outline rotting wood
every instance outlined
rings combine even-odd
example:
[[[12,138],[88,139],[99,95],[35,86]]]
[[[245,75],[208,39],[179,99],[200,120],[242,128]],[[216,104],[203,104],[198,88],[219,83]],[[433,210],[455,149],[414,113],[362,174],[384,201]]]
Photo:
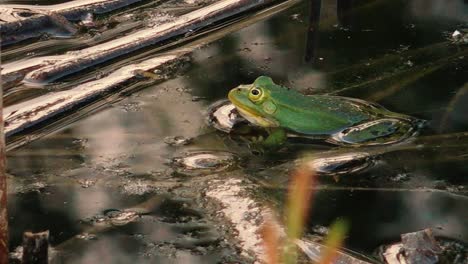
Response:
[[[3,37],[0,41],[0,45],[8,45],[30,38],[40,36],[51,31],[51,28],[62,30],[72,34],[76,31],[73,26],[69,21],[77,21],[81,20],[88,14],[103,14],[146,0],[80,0],[61,4],[45,6],[19,5],[3,5],[0,9],[0,33]]]
[[[9,88],[15,83],[19,82],[27,72],[29,72],[24,79],[25,82],[33,85],[49,83],[60,78],[124,55],[161,42],[171,38],[195,31],[214,23],[239,14],[274,2],[274,0],[223,0],[200,9],[181,16],[174,21],[141,30],[124,37],[88,48],[71,52],[64,55],[39,58],[35,58],[34,61],[27,61],[20,64],[16,63],[5,65],[4,77]]]
[[[22,264],[47,264],[48,262],[49,235],[49,231],[46,231],[37,233],[27,232],[23,233],[23,249]]]

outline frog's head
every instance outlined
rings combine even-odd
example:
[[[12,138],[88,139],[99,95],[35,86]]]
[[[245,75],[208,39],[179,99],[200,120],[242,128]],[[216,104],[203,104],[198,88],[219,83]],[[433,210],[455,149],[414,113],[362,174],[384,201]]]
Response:
[[[280,125],[274,117],[277,107],[271,96],[271,89],[276,86],[273,82],[271,78],[264,76],[260,76],[255,80],[253,84],[245,85],[241,85],[231,90],[228,95],[229,100],[233,103],[241,115],[250,122],[259,126],[266,127],[276,127]]]

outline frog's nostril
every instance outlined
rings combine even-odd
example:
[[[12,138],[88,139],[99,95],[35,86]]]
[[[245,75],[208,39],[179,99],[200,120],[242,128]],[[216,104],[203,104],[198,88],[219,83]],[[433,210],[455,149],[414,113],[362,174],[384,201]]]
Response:
[[[241,90],[241,88],[237,88],[237,91],[240,92]]]

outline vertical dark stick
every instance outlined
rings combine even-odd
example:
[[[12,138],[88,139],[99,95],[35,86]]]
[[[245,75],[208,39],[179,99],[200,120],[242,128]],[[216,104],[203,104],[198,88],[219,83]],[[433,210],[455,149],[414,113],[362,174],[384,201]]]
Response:
[[[321,5],[321,0],[310,0],[310,4],[309,25],[307,31],[306,49],[305,54],[305,61],[308,62],[314,61],[315,56],[315,52],[318,41],[318,34],[320,17]]]
[[[22,264],[48,264],[48,251],[49,241],[48,243],[49,235],[49,231],[46,231],[38,233],[25,232],[23,236],[23,249]]]
[[[6,161],[5,154],[5,141],[4,132],[3,109],[3,92],[2,86],[0,81],[0,263],[8,263],[8,226],[7,203],[7,188],[5,168]],[[1,66],[1,60],[0,63]]]
[[[349,10],[351,9],[353,4],[352,1],[353,0],[337,0],[337,15],[340,26],[345,27],[349,27],[351,23],[351,18],[349,14]]]

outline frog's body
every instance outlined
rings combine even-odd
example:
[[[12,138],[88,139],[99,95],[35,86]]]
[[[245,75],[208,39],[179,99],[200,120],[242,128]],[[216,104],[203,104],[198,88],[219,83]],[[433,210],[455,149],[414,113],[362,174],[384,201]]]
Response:
[[[351,98],[335,96],[319,95],[307,96],[293,90],[274,84],[270,77],[260,76],[252,85],[240,85],[229,92],[229,99],[236,107],[241,115],[253,124],[273,130],[284,129],[303,135],[327,137],[338,143],[358,144],[391,143],[405,138],[414,133],[416,119],[408,116],[392,112],[378,105]],[[275,135],[282,135],[278,131]]]

